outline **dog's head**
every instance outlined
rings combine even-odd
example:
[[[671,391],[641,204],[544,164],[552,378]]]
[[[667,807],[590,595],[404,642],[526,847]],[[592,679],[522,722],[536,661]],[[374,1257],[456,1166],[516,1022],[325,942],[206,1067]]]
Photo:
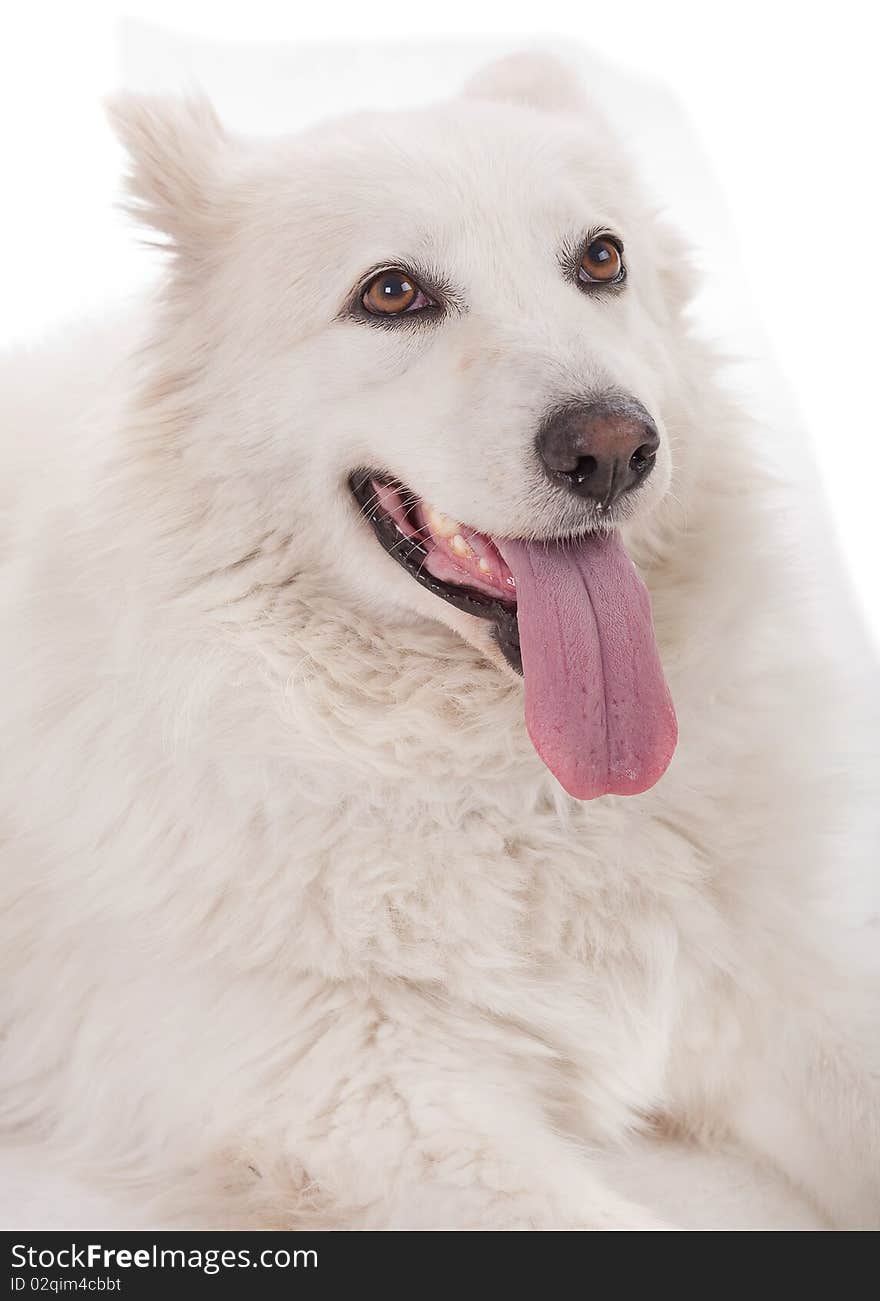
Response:
[[[646,789],[666,767],[674,744],[674,724],[654,645],[644,592],[617,538],[649,532],[673,480],[667,413],[677,400],[676,347],[687,277],[683,257],[643,200],[612,129],[582,98],[567,69],[544,58],[520,57],[493,66],[456,100],[418,112],[360,115],[274,142],[230,139],[206,105],[118,100],[113,112],[133,159],[132,191],[143,218],[166,237],[174,256],[162,354],[167,387],[189,417],[175,432],[180,458],[216,487],[231,522],[295,532],[299,555],[351,603],[392,619],[440,619],[503,665],[525,670],[528,723],[537,748],[566,787],[580,796]]]

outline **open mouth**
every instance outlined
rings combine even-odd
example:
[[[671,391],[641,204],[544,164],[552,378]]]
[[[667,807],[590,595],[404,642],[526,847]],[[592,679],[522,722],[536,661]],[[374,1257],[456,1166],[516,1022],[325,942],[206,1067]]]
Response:
[[[535,750],[563,787],[579,800],[609,794],[640,794],[655,784],[670,763],[677,739],[676,720],[656,644],[648,593],[615,531],[544,541],[489,537],[442,514],[394,478],[362,469],[349,477],[351,491],[382,547],[420,584],[460,610],[491,621],[496,642],[507,660],[525,678],[525,720]]]
[[[493,539],[455,521],[437,511],[397,481],[360,470],[349,478],[352,492],[383,548],[421,584],[440,598],[465,612],[492,622],[492,634],[507,661],[518,673],[523,673],[516,609],[516,586],[514,577]]]

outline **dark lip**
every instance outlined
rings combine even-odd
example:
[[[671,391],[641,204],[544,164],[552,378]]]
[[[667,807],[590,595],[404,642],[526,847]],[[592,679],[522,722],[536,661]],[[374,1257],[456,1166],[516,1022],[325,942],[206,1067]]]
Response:
[[[522,663],[518,627],[515,607],[474,590],[441,582],[425,569],[426,549],[419,541],[404,537],[391,518],[378,505],[371,484],[375,482],[391,485],[403,493],[410,492],[399,480],[385,473],[359,469],[349,475],[349,486],[361,512],[370,524],[377,539],[385,551],[405,569],[421,585],[443,600],[464,612],[492,623],[492,635],[504,657],[517,673],[522,674]]]

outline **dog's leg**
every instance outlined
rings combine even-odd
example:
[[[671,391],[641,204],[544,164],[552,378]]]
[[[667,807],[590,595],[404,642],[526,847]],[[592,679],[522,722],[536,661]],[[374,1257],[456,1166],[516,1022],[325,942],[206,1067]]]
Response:
[[[649,1230],[669,1227],[602,1185],[585,1152],[553,1131],[545,1105],[551,1101],[557,1067],[550,1051],[509,1024],[427,993],[383,983],[374,987],[332,985],[309,999],[308,1050],[300,1053],[272,1098],[271,1133],[263,1124],[262,1137],[290,1171],[300,1171],[315,1222],[334,1227],[364,1229]],[[260,1198],[276,1213],[286,1198],[283,1176],[272,1189],[272,1169],[260,1169]],[[285,1129],[277,1130],[283,1096]]]
[[[807,1194],[839,1229],[880,1229],[880,1061],[876,1012],[865,1006],[855,1017],[851,1005],[848,1010],[825,1011],[822,1017],[806,1015],[802,1007],[768,1019],[761,1035],[763,1050],[740,1075],[742,1086],[732,1100],[729,1121],[734,1134],[747,1148],[776,1167]]]

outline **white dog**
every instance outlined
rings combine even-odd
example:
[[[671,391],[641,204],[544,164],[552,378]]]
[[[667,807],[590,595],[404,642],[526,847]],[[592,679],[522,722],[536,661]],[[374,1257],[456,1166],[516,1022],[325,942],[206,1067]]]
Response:
[[[607,1187],[593,1153],[650,1127],[738,1145],[797,1185],[836,1226],[880,1225],[880,1065],[876,941],[871,935],[870,733],[852,690],[858,651],[832,656],[844,604],[827,591],[794,495],[765,471],[757,435],[720,392],[712,358],[687,332],[687,259],[641,195],[613,134],[559,65],[524,56],[493,66],[459,100],[409,114],[366,114],[271,143],[230,139],[205,105],[122,100],[113,115],[132,158],[135,208],[171,250],[166,293],[136,339],[112,327],[48,358],[8,363],[2,576],[4,1057],[1,1117],[7,1141],[44,1143],[70,1168],[136,1191],[155,1214],[192,1225],[591,1230],[666,1227],[651,1211]]]

